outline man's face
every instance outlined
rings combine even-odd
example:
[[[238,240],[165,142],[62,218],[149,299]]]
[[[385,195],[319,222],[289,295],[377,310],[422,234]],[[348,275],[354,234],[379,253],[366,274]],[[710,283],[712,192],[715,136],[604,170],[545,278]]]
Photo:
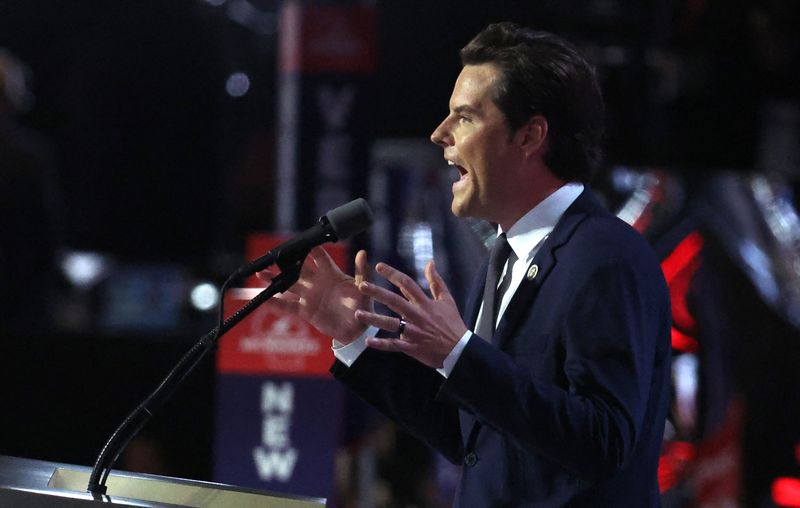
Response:
[[[511,132],[507,125],[503,114],[492,100],[494,87],[499,77],[499,70],[492,64],[466,65],[458,76],[450,101],[448,115],[431,135],[431,140],[444,149],[444,158],[459,170],[460,179],[452,184],[453,197],[451,208],[453,213],[460,217],[470,216],[500,223],[507,219],[508,207],[520,193],[519,182],[516,176],[521,164],[521,152],[511,138]]]

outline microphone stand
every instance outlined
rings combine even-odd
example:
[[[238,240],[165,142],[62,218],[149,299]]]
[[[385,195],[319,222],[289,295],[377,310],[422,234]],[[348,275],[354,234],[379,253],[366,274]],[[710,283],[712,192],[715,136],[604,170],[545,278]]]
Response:
[[[105,495],[107,491],[106,482],[112,466],[130,442],[139,432],[156,411],[162,407],[176,390],[201,362],[216,346],[219,338],[253,311],[257,307],[276,294],[286,291],[299,279],[300,271],[309,250],[305,250],[286,260],[278,259],[277,263],[281,269],[281,273],[272,280],[269,286],[228,318],[201,338],[178,362],[154,391],[124,419],[107,441],[97,458],[88,483],[87,491],[97,498]],[[228,282],[242,275],[237,271]],[[223,304],[224,291],[221,291],[220,307]]]

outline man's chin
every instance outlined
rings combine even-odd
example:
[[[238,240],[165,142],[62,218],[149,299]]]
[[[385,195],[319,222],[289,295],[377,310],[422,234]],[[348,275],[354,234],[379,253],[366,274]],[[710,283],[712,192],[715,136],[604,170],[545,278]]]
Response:
[[[451,204],[451,210],[453,214],[457,217],[462,218],[472,217],[473,216],[470,212],[469,208],[462,202],[458,202],[454,200]]]
[[[451,211],[454,216],[461,218],[471,218],[493,222],[493,221],[488,218],[491,214],[485,213],[487,210],[474,201],[468,202],[454,199],[451,203]]]

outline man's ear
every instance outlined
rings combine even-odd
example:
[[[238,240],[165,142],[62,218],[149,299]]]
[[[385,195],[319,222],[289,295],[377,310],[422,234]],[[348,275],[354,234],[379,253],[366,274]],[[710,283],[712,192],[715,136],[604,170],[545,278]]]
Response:
[[[527,123],[520,127],[517,134],[521,149],[526,157],[537,155],[541,156],[545,152],[548,129],[548,123],[546,117],[539,115],[534,115],[529,119]]]

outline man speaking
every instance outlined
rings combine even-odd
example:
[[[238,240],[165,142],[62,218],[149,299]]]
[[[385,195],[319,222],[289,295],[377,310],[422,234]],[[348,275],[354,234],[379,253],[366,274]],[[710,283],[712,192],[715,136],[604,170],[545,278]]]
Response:
[[[322,249],[313,249],[296,286],[270,303],[302,317],[334,339],[334,375],[363,398],[464,469],[454,504],[463,507],[659,507],[657,467],[669,397],[670,355],[670,312],[667,289],[656,257],[638,234],[603,208],[586,185],[599,161],[604,107],[593,69],[571,44],[553,35],[503,23],[488,26],[461,50],[462,70],[456,81],[447,115],[430,137],[461,175],[453,185],[452,213],[460,217],[475,217],[498,224],[498,238],[484,270],[478,276],[462,315],[432,261],[425,268],[430,297],[408,276],[381,262],[374,269],[400,290],[399,295],[372,284],[365,251],[356,254],[354,278],[341,272]],[[377,299],[401,317],[376,314],[371,303]],[[375,338],[377,328],[397,333],[396,338]]]

